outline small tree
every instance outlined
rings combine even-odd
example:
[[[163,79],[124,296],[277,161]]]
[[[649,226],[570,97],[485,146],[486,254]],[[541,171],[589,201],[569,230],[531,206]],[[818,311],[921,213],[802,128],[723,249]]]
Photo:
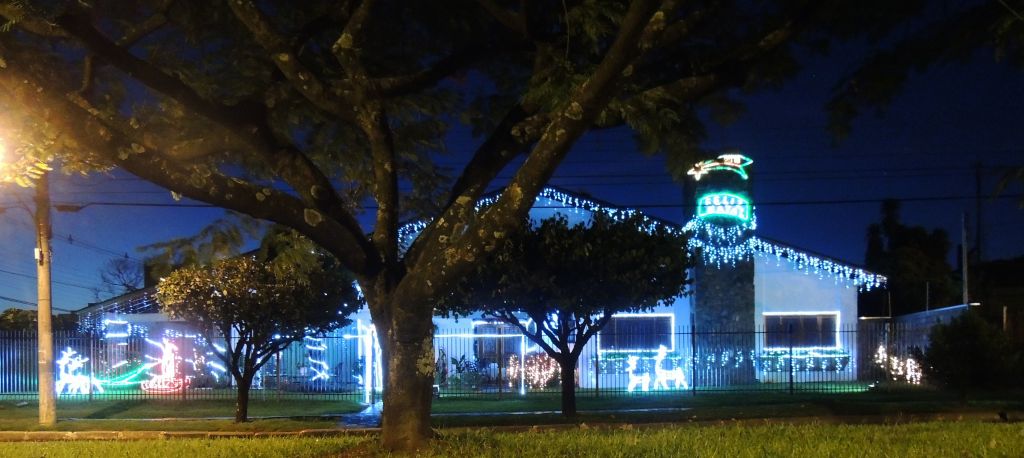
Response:
[[[171,316],[185,319],[196,326],[201,334],[210,342],[223,341],[224,350],[212,349],[223,362],[237,384],[236,422],[247,421],[248,399],[253,377],[273,355],[309,334],[321,334],[348,324],[347,315],[358,309],[360,303],[352,280],[333,257],[318,250],[314,251],[314,263],[296,262],[294,250],[276,253],[260,252],[219,261],[208,267],[192,266],[177,270],[158,284],[158,301]]]
[[[1021,371],[1021,356],[1020,349],[1014,347],[1000,330],[986,321],[978,314],[973,311],[968,312],[951,320],[947,323],[939,324],[932,328],[929,337],[930,344],[923,356],[925,374],[928,380],[941,386],[955,391],[964,396],[973,389],[1012,388],[1019,387]]]
[[[448,311],[463,315],[481,309],[486,317],[502,321],[519,329],[559,364],[562,393],[561,403],[563,415],[572,416],[576,413],[575,390],[575,372],[580,354],[588,341],[606,325],[614,313],[644,311],[667,302],[683,293],[686,281],[687,255],[684,236],[676,232],[638,216],[618,221],[597,212],[591,222],[572,225],[561,215],[546,219],[519,234],[513,234],[493,252],[489,262],[481,263],[475,274],[462,283],[450,302]],[[532,319],[532,326],[521,321],[524,316]]]
[[[127,257],[118,257],[108,260],[100,270],[100,277],[105,291],[113,296],[117,296],[135,291],[141,288],[144,282],[143,270],[140,263]]]

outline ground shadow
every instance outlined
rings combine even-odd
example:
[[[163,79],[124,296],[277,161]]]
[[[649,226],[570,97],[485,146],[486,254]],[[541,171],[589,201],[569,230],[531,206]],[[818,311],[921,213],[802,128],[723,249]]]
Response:
[[[119,401],[106,406],[85,416],[86,419],[107,419],[116,414],[124,412],[138,406],[138,401]]]

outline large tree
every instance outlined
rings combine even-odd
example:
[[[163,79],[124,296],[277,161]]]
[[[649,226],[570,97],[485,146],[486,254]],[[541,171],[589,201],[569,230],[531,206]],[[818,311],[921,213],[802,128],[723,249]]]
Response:
[[[797,71],[797,45],[819,45],[833,38],[884,30],[912,10],[915,2],[777,1],[747,3],[669,0],[532,2],[448,0],[405,2],[391,0],[229,1],[121,0],[32,2],[0,0],[0,15],[8,21],[0,38],[0,103],[8,115],[29,116],[53,145],[45,153],[104,167],[115,166],[184,196],[293,228],[336,256],[359,279],[381,341],[386,376],[382,440],[385,448],[413,450],[429,437],[433,359],[431,318],[436,302],[491,249],[520,225],[537,194],[579,137],[591,129],[623,126],[634,131],[643,152],[664,151],[673,170],[687,169],[702,133],[700,111],[733,107],[730,89],[755,90],[776,85]],[[451,184],[437,178],[436,160],[443,148],[448,122],[466,122],[479,139]],[[523,156],[497,203],[480,212],[473,206],[506,166]],[[399,221],[404,215],[433,217],[411,249],[399,250]],[[370,235],[357,218],[372,211],[373,223]]]
[[[898,39],[872,53],[852,72],[837,85],[828,106],[831,115],[830,128],[839,139],[850,134],[853,120],[866,110],[883,111],[903,91],[910,76],[935,66],[965,62],[980,53],[991,55],[993,61],[1024,70],[1024,4],[1003,0],[979,0],[950,3],[935,3],[925,10],[927,20],[921,20]],[[1006,172],[998,186],[997,194],[1014,181],[1024,184],[1024,167],[1015,167]],[[1024,197],[1017,203],[1024,209]]]
[[[868,268],[885,275],[888,279],[885,291],[864,292],[866,313],[880,317],[890,313],[898,315],[953,305],[959,302],[952,269],[947,260],[950,250],[950,243],[947,233],[940,229],[928,230],[924,227],[905,225],[900,218],[900,202],[895,200],[885,200],[881,206],[881,222],[870,225],[867,230],[867,245],[865,264]]]
[[[601,213],[595,213],[591,221],[571,225],[563,214],[530,225],[529,229],[509,236],[458,287],[446,310],[464,315],[481,310],[485,318],[500,320],[518,329],[560,365],[562,414],[568,416],[576,415],[575,375],[580,355],[587,344],[617,313],[647,311],[659,305],[669,304],[684,292],[688,262],[685,238],[681,233],[636,214],[620,221]]]
[[[277,353],[308,335],[319,335],[351,323],[346,317],[362,305],[351,277],[331,255],[318,251],[308,243],[298,243],[305,256],[296,256],[294,245],[284,250],[264,250],[214,262],[211,266],[193,265],[176,270],[158,284],[157,298],[166,313],[191,323],[211,345],[213,353],[222,361],[236,383],[237,390],[235,422],[247,422],[249,394],[254,376]]]

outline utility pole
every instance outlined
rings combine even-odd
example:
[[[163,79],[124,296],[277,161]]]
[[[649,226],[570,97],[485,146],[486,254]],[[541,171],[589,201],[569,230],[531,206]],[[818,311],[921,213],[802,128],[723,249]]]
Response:
[[[35,204],[36,248],[35,257],[37,262],[38,314],[37,324],[38,356],[39,422],[41,426],[52,426],[56,424],[56,400],[54,370],[54,351],[52,327],[51,266],[51,253],[50,242],[52,235],[50,216],[50,204],[48,179],[49,173],[45,171],[35,184]]]
[[[962,226],[961,249],[962,288],[962,304],[969,304],[968,271],[968,267],[967,228],[966,223],[967,217],[966,212],[962,214]]]
[[[980,160],[975,163],[975,200],[976,224],[974,236],[975,242],[974,250],[975,252],[975,260],[980,263],[982,260],[982,249],[983,245],[982,238],[982,202],[981,198],[982,178],[982,164]]]

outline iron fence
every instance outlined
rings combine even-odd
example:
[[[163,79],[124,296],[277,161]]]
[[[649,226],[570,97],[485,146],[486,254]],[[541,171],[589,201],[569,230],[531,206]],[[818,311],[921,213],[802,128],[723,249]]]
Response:
[[[918,353],[926,346],[928,329],[880,322],[867,322],[830,331],[829,345],[805,345],[806,336],[791,328],[784,331],[763,329],[706,331],[683,328],[663,333],[602,332],[585,344],[574,372],[578,396],[599,396],[603,393],[637,395],[672,392],[694,394],[713,391],[838,392],[862,391],[880,384],[918,384],[922,382]],[[472,335],[440,331],[435,338],[436,382],[441,396],[506,396],[559,393],[561,389],[559,365],[524,334],[499,331]]]
[[[857,392],[879,384],[914,384],[922,382],[918,355],[927,345],[928,328],[880,322],[860,322],[855,326],[832,330],[827,337],[809,337],[791,329],[718,330],[708,331],[682,328],[662,333],[641,333],[626,329],[605,330],[584,345],[574,374],[578,397],[617,394],[641,395],[659,393],[697,394],[710,391],[805,392]],[[184,333],[156,338],[129,333],[119,334],[55,333],[57,389],[63,399],[231,399],[236,395],[231,378],[204,338]],[[435,333],[435,389],[441,397],[509,397],[554,394],[561,392],[559,365],[526,336],[507,327],[496,325]],[[321,337],[307,337],[272,357],[254,380],[253,399],[348,399],[360,402],[379,401],[382,388],[381,355],[371,328],[353,326]],[[34,399],[37,391],[37,362],[35,333],[0,333],[0,398]]]

